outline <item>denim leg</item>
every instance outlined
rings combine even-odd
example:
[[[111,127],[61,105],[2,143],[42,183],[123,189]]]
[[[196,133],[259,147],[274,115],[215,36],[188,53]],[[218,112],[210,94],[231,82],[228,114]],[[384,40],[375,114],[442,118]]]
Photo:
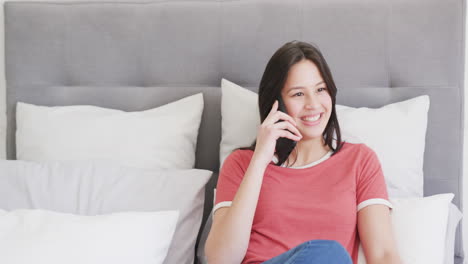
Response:
[[[282,254],[262,263],[263,264],[352,264],[352,261],[346,249],[337,242],[333,240],[312,240],[303,243]]]

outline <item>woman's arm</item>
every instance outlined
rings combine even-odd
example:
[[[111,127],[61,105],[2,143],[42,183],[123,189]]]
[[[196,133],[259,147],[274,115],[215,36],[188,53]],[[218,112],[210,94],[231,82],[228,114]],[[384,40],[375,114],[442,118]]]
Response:
[[[275,101],[269,114],[264,121],[258,128],[256,146],[252,158],[229,208],[221,208],[216,211],[213,217],[213,223],[205,245],[205,253],[209,264],[237,264],[241,262],[245,256],[248,246],[254,217],[262,184],[264,173],[274,154],[277,138],[284,137],[298,141],[302,137],[294,120],[286,114],[278,110],[278,101]],[[288,122],[277,122],[281,119]],[[293,130],[296,134],[289,132]]]
[[[377,205],[370,205],[362,209],[358,213],[358,230],[360,239],[364,252],[366,258],[367,264],[402,264],[401,260],[398,254],[391,223],[390,210],[386,205],[375,204]]]
[[[248,168],[230,207],[217,209],[213,217],[213,224],[209,233],[205,247],[205,253],[209,264],[222,264],[226,263],[239,264],[245,256],[248,246],[253,220],[257,204],[265,169],[266,166],[252,160]]]

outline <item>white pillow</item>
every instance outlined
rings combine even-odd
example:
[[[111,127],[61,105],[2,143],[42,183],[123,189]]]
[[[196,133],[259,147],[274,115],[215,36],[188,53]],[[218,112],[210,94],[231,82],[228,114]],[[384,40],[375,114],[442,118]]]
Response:
[[[49,107],[32,105],[19,102],[17,106],[16,123],[17,121],[16,141],[17,159],[31,161],[76,160],[98,160],[115,161],[125,165],[142,168],[187,169],[193,168],[195,163],[195,151],[197,139],[203,108],[203,97],[201,93],[152,109],[138,112],[128,112],[91,106],[63,106]]]
[[[222,137],[220,145],[220,168],[229,154],[236,148],[250,146],[256,138],[257,127],[260,125],[260,120],[258,104],[258,95],[251,91],[222,78],[221,85],[222,92],[221,103],[222,129]]]
[[[429,97],[425,95],[401,102],[387,105],[378,109],[362,108],[354,108],[336,105],[337,113],[342,134],[342,140],[353,143],[364,143],[375,151],[382,165],[390,197],[423,197],[423,161],[427,120],[427,115],[429,107]],[[252,144],[256,137],[257,128],[260,124],[260,120],[257,99],[259,95],[224,79],[221,84],[222,88],[222,103],[221,107],[222,119],[222,138],[220,146],[220,158],[221,166],[225,159],[235,148],[248,146]]]
[[[205,192],[205,186],[212,175],[212,171],[197,169],[182,170],[174,169],[143,169],[124,166],[110,162],[80,161],[69,161],[35,162],[12,160],[0,161],[0,208],[7,210],[24,209],[41,209],[66,213],[85,215],[98,215],[118,212],[137,211],[157,211],[176,210],[180,212],[179,220],[164,264],[186,264],[194,262],[194,250],[200,225],[202,221]]]
[[[175,229],[179,211],[141,212],[129,212],[92,216],[81,216],[42,210],[17,210],[8,212],[0,209],[0,263],[17,264],[84,264],[101,264],[105,263],[122,264],[134,263],[145,264],[161,264],[165,258]]]
[[[377,109],[373,109],[364,107],[360,108],[355,108],[339,105],[336,106],[337,114],[341,130],[343,140],[353,143],[364,143],[375,151],[381,163],[390,197],[396,198],[411,197],[423,197],[423,185],[424,181],[423,166],[426,133],[429,104],[429,96],[425,95],[400,102],[386,105]]]
[[[449,212],[449,206],[454,196],[451,192],[446,194],[440,194],[422,198],[409,198],[391,199],[392,206],[391,215],[393,230],[397,246],[398,252],[403,263],[418,264],[444,264],[445,252],[446,236]],[[361,245],[360,244],[358,259],[358,264],[365,264],[366,262]]]

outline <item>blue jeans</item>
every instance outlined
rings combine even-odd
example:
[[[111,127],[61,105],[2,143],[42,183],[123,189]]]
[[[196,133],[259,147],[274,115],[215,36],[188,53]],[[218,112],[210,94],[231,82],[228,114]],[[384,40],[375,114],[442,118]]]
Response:
[[[299,245],[282,254],[264,262],[261,264],[351,264],[353,263],[346,249],[337,242],[333,240],[310,240]]]

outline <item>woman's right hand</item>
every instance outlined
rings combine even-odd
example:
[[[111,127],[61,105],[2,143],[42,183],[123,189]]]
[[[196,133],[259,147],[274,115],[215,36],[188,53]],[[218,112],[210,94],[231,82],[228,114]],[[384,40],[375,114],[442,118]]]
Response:
[[[254,158],[259,161],[265,164],[265,166],[269,164],[274,156],[276,145],[276,140],[281,137],[288,138],[295,141],[299,141],[302,137],[299,131],[296,127],[297,125],[293,118],[285,113],[278,110],[278,102],[277,99],[274,103],[270,112],[262,124],[258,127],[256,145],[254,153]],[[282,120],[285,122],[278,122]]]

